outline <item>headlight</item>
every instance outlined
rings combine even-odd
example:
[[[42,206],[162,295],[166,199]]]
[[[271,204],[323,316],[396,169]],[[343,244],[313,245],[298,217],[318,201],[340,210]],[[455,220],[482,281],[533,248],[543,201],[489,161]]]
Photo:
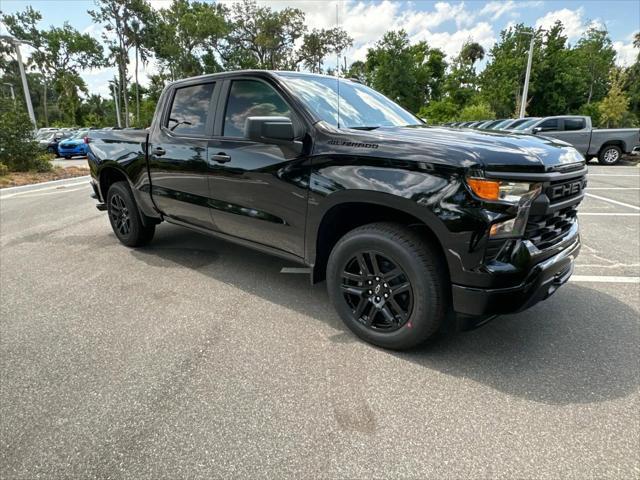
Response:
[[[490,228],[489,233],[490,237],[494,238],[499,237],[518,237],[522,236],[525,230],[531,204],[536,197],[541,193],[542,185],[538,183],[520,182],[515,182],[503,180],[492,180],[481,178],[467,178],[467,183],[476,196],[485,200],[494,201],[502,201],[512,204],[517,209],[514,217],[493,223]]]
[[[537,196],[541,190],[541,185],[536,183],[520,182],[515,182],[503,180],[493,180],[481,178],[467,178],[467,183],[475,195],[485,200],[496,201],[502,201],[517,204],[523,199],[531,198],[531,200]]]

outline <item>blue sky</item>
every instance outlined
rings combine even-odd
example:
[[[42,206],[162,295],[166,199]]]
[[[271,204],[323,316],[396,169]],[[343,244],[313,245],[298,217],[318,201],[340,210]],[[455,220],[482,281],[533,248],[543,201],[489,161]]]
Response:
[[[354,39],[354,47],[345,54],[349,62],[364,58],[367,49],[388,30],[404,28],[414,41],[425,40],[431,45],[442,49],[450,56],[455,55],[464,41],[471,39],[480,43],[488,50],[498,38],[501,30],[511,24],[518,23],[544,27],[552,25],[557,18],[563,21],[570,43],[574,43],[592,22],[604,25],[609,32],[617,52],[619,64],[630,64],[637,54],[632,45],[633,34],[640,29],[640,0],[582,1],[528,0],[468,1],[377,1],[373,2],[350,0],[339,1],[307,0],[262,0],[258,2],[279,9],[289,6],[299,8],[306,13],[308,28],[326,28],[336,25],[336,15],[341,25]],[[0,9],[6,13],[24,10],[29,4],[43,14],[42,26],[59,25],[66,21],[79,30],[90,33],[99,39],[103,28],[92,23],[87,11],[95,6],[93,0],[0,0]],[[108,81],[114,74],[113,67],[83,72],[83,76],[91,92],[108,95]],[[147,75],[157,70],[154,61],[141,74],[143,84]],[[155,8],[167,7],[171,0],[150,0]],[[234,0],[223,0],[231,7]],[[6,33],[4,27],[0,25],[0,33]]]

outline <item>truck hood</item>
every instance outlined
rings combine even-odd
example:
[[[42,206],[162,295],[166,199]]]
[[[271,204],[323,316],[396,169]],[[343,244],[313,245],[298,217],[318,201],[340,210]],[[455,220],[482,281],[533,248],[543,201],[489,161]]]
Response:
[[[569,165],[584,162],[582,155],[568,143],[549,138],[533,135],[465,129],[455,129],[440,127],[418,126],[406,127],[383,127],[368,131],[345,129],[339,131],[353,133],[352,143],[357,142],[374,145],[380,153],[387,151],[396,158],[414,159],[422,161],[432,161],[440,163],[457,164],[465,167],[482,166],[488,170],[531,171],[551,171],[565,168]]]

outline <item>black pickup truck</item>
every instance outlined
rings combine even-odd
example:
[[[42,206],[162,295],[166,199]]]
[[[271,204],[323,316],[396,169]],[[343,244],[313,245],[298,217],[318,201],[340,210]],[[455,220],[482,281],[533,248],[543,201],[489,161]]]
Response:
[[[115,235],[126,246],[139,247],[151,241],[157,224],[166,221],[258,249],[310,267],[313,283],[326,279],[331,301],[348,327],[365,340],[385,348],[404,349],[418,345],[447,326],[478,325],[497,315],[520,311],[551,295],[571,274],[580,246],[576,209],[583,197],[587,171],[583,157],[571,146],[536,136],[430,127],[386,97],[357,82],[334,77],[292,72],[242,71],[188,78],[165,87],[149,131],[91,131],[88,154],[94,191],[100,211],[106,209]]]

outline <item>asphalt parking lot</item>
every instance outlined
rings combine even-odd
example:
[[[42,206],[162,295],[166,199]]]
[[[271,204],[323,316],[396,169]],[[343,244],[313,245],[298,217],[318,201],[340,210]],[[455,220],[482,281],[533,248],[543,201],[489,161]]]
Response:
[[[97,212],[84,180],[32,190],[10,190],[0,193],[0,478],[360,478],[640,478],[640,168],[632,166],[605,167],[590,165],[588,196],[579,209],[584,244],[573,279],[550,299],[521,314],[502,317],[480,329],[447,338],[411,353],[392,353],[360,342],[344,327],[329,304],[324,284],[310,286],[305,276],[279,273],[283,261],[168,225],[159,226],[154,242],[147,248],[132,251],[117,243],[104,212]]]

